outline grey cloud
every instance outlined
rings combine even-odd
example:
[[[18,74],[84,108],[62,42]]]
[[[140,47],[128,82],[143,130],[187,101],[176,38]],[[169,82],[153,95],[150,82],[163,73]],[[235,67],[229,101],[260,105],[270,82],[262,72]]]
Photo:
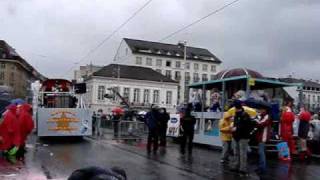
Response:
[[[255,1],[241,0],[236,4],[165,41],[176,44],[179,40],[187,40],[189,45],[208,48],[222,60],[224,68],[237,67],[248,67],[259,71],[268,76],[284,76],[293,73],[297,76],[307,78],[320,79],[320,73],[316,72],[320,68],[319,57],[320,38],[318,34],[320,27],[320,1],[303,0],[299,1],[284,0],[278,1],[263,0]],[[0,2],[0,15],[5,21],[0,20],[0,29],[1,39],[5,39],[11,44],[44,74],[52,76],[57,76],[66,71],[80,58],[116,28],[146,1],[142,0],[115,1],[69,1],[65,0],[53,1],[34,1],[26,0],[13,2],[8,0]],[[110,63],[122,38],[127,37],[152,40],[156,41],[179,28],[207,14],[213,10],[231,1],[191,0],[169,0],[163,1],[155,0],[131,21],[112,38],[81,64],[92,63],[103,64]],[[33,54],[44,54],[48,58],[40,57]]]

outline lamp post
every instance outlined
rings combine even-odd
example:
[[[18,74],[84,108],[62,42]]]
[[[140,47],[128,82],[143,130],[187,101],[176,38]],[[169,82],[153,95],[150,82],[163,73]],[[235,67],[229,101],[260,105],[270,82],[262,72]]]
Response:
[[[183,47],[183,53],[184,51],[183,59],[183,63],[181,64],[182,66],[182,71],[180,81],[180,88],[179,99],[179,103],[183,103],[188,99],[184,98],[186,97],[185,93],[186,95],[186,83],[185,72],[187,53],[187,41],[183,40],[185,41],[179,41],[178,43],[178,47],[181,48]]]

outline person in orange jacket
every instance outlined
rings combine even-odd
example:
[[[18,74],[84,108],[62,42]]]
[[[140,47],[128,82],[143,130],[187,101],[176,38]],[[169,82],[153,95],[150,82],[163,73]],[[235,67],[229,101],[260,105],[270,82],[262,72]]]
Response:
[[[25,146],[28,135],[31,133],[34,127],[34,123],[32,119],[32,109],[31,105],[27,104],[22,104],[19,108],[18,120],[19,124],[20,134],[20,141],[19,145],[20,145],[19,149],[17,153],[17,158],[23,158],[26,151],[25,150]]]
[[[1,124],[0,125],[0,137],[1,135],[0,150],[1,150],[10,155],[14,155],[18,149],[20,145],[20,131],[17,116],[17,106],[12,104],[7,107],[6,110],[3,115],[3,120]]]

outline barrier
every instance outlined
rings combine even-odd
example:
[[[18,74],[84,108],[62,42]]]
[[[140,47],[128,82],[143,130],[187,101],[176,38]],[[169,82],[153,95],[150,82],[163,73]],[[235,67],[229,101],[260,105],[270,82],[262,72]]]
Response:
[[[148,129],[145,123],[137,121],[123,121],[123,120],[118,122],[118,132],[117,134],[115,130],[115,137],[119,139],[142,139],[146,137],[148,133]]]

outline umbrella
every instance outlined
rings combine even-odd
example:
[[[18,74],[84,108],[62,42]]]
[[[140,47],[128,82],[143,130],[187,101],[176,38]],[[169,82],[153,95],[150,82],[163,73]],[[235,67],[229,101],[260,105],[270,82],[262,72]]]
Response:
[[[121,107],[117,107],[113,109],[112,112],[116,114],[123,114],[124,113],[124,109],[120,108]]]
[[[250,116],[252,118],[253,118],[257,116],[257,111],[254,109],[247,106],[243,106],[243,107],[246,113],[247,112]],[[236,116],[235,115],[236,112],[235,107],[231,108],[226,112],[228,113],[232,116]]]
[[[269,109],[271,109],[272,105],[271,107],[271,104],[265,101],[252,99],[249,99],[245,101],[245,104],[250,107],[258,109],[264,108]]]
[[[25,101],[19,98],[11,100],[11,104],[16,104],[17,105],[26,103],[25,102]]]
[[[141,111],[137,114],[140,115],[146,115],[147,112],[145,111]]]

